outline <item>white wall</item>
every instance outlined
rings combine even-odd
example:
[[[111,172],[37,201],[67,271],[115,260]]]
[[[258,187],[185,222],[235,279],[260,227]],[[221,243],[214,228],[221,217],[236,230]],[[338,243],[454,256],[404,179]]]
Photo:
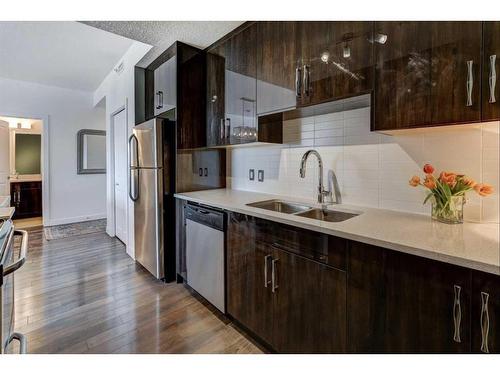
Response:
[[[450,170],[466,174],[475,179],[493,185],[496,191],[493,196],[481,198],[473,192],[469,193],[464,215],[469,221],[499,222],[499,122],[486,123],[479,125],[467,125],[437,129],[413,130],[391,136],[370,132],[370,107],[286,121],[284,128],[284,145],[234,149],[230,150],[228,185],[235,189],[247,190],[314,199],[318,181],[317,162],[313,156],[308,160],[305,180],[299,177],[300,160],[305,151],[314,147],[321,155],[324,162],[324,177],[326,182],[328,168],[334,170],[338,178],[344,203],[429,214],[431,207],[422,205],[425,193],[423,188],[411,188],[407,181],[415,174],[422,176],[421,167],[426,163],[431,163],[439,170]],[[248,181],[248,168],[260,169],[265,170],[265,182]]]
[[[36,118],[44,120],[44,125],[48,120],[49,138],[48,160],[49,164],[48,178],[50,182],[48,194],[49,217],[44,217],[44,225],[53,225],[106,217],[105,175],[77,175],[77,145],[76,137],[78,130],[86,128],[93,129],[105,129],[105,113],[103,108],[94,107],[92,92],[78,91],[14,80],[0,78],[0,115],[6,116]]]
[[[106,142],[107,155],[106,157],[107,165],[112,167],[114,161],[112,152],[111,135],[111,115],[121,108],[126,106],[127,112],[127,119],[128,135],[131,135],[135,120],[134,91],[134,68],[138,61],[150,50],[151,46],[138,42],[134,42],[117,65],[118,66],[123,62],[123,69],[120,74],[112,70],[94,93],[94,104],[96,105],[105,100],[106,124],[106,129],[108,136]],[[114,209],[114,181],[112,168],[108,168],[106,187],[106,209],[108,221],[106,230],[109,235],[114,236],[115,232]],[[128,222],[128,229],[126,249],[127,253],[134,259],[134,219],[133,202],[129,199],[127,212]]]

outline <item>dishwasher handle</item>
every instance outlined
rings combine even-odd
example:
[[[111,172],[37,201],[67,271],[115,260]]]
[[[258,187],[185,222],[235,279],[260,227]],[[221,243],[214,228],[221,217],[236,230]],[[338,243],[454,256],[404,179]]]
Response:
[[[223,211],[218,210],[211,208],[190,204],[185,205],[185,216],[186,220],[190,220],[210,227],[217,230],[224,231],[225,229],[225,215]]]

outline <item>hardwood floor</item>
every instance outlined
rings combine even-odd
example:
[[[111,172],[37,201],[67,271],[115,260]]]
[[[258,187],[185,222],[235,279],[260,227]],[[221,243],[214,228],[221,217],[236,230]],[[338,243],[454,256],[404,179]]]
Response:
[[[16,295],[15,330],[27,335],[29,353],[261,353],[260,349],[251,342],[223,317],[217,316],[185,287],[176,283],[166,284],[158,281],[127,256],[121,242],[102,233],[98,233],[49,241],[43,239],[42,230],[31,230],[27,263],[16,273],[15,285]]]

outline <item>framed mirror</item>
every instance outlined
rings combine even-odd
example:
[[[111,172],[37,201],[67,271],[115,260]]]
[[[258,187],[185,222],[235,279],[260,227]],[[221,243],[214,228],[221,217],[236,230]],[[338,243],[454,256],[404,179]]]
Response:
[[[77,133],[77,174],[106,174],[106,132],[101,130],[83,129]]]

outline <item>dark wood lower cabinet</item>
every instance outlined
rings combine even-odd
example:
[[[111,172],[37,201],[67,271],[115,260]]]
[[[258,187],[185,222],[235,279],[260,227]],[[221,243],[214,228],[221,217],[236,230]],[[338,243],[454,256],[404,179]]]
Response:
[[[282,250],[275,250],[273,259],[275,263],[274,278],[275,289],[274,294],[274,323],[273,346],[279,353],[342,353],[346,351],[346,273],[336,269]]]
[[[472,301],[472,320],[471,324],[472,336],[472,352],[477,353],[500,353],[500,277],[495,275],[478,272],[473,272]]]
[[[470,351],[470,293],[471,287],[470,270],[360,243],[352,242],[349,250],[348,283],[348,293],[349,351],[359,353],[458,353]]]
[[[227,306],[230,315],[279,353],[439,353],[500,352],[500,276],[475,271],[465,268],[366,244],[325,235],[240,214],[229,213],[227,260]]]
[[[271,258],[271,251],[264,245],[255,241],[255,236],[250,232],[246,237],[234,230],[229,230],[227,240],[227,312],[256,335],[268,343],[272,342],[273,327],[272,296],[270,286],[265,287],[264,267],[267,259]],[[234,226],[234,223],[229,226]]]
[[[15,182],[11,183],[11,205],[15,207],[15,211],[13,219],[18,219],[42,216],[42,181],[31,181],[29,182]]]
[[[265,221],[255,219],[249,216],[231,213],[229,217],[227,249],[227,311],[235,319],[264,341],[275,350],[281,353],[338,353],[346,351],[346,277],[345,272],[278,248],[269,243],[255,239],[273,238],[265,228]]]

